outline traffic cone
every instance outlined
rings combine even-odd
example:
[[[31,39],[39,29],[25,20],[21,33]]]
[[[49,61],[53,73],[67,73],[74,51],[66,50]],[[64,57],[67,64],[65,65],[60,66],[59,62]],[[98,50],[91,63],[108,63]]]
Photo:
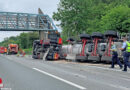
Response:
[[[3,88],[3,82],[1,77],[0,80],[0,88]]]

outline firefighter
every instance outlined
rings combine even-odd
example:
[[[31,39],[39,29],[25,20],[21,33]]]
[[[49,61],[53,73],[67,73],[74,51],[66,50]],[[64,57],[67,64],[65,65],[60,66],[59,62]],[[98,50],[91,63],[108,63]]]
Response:
[[[23,56],[22,56],[23,58],[26,54],[24,50],[22,52]]]
[[[118,48],[123,51],[124,63],[124,67],[123,71],[127,71],[127,65],[130,69],[130,64],[128,60],[129,60],[130,54],[130,42],[128,42],[126,37],[123,37],[123,44],[122,48]]]
[[[7,54],[7,48],[5,48],[4,51],[5,54]]]
[[[111,68],[114,68],[115,60],[117,63],[120,67],[121,70],[123,66],[122,65],[118,57],[117,49],[115,44],[113,40],[111,44],[112,44],[111,50],[112,52],[112,61]]]

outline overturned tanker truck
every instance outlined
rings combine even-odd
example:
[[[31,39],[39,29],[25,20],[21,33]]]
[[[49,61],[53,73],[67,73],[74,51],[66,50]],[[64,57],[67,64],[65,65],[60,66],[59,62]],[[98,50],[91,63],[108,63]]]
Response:
[[[60,37],[60,33],[56,32],[48,32],[47,36],[48,38],[43,41],[37,40],[34,41],[33,46],[33,58],[37,59],[52,60],[56,60],[63,59],[75,61],[98,61],[96,62],[105,61],[110,62],[112,58],[112,53],[110,49],[111,49],[111,42],[114,41],[115,41],[116,47],[119,48],[122,46],[122,41],[123,43],[122,37],[120,34],[113,30],[108,30],[110,31],[107,31],[103,34],[96,32],[92,33],[92,35],[86,34],[81,34],[80,36],[80,40],[77,41],[72,38],[68,38],[67,42],[70,44],[66,45],[62,45],[62,38]],[[122,52],[118,49],[117,52],[118,52],[118,56],[122,61],[123,59]],[[130,33],[125,36],[130,40]]]
[[[113,30],[109,30],[104,33],[104,35],[98,32],[94,32],[91,36],[87,34],[81,34],[80,37],[81,40],[80,41],[76,41],[72,38],[70,38],[67,40],[69,44],[70,45],[62,46],[62,50],[65,55],[65,53],[67,54],[66,58],[67,60],[78,61],[98,61],[96,62],[105,61],[110,62],[112,58],[112,53],[110,49],[111,49],[111,45],[112,39],[115,43],[117,48],[120,48],[122,45],[123,40],[122,39],[121,35],[115,31]],[[117,52],[118,52],[118,56],[122,61],[123,59],[122,52],[118,49]],[[127,37],[129,41],[130,39],[130,33],[125,36]]]
[[[35,59],[52,60],[56,60],[63,59],[77,61],[111,61],[112,56],[111,47],[111,43],[113,39],[118,49],[119,48],[122,46],[122,39],[120,34],[113,30],[109,30],[102,34],[99,32],[95,32],[91,34],[93,35],[85,34],[81,34],[80,36],[80,40],[75,40],[72,38],[70,38],[66,41],[70,44],[66,45],[62,45],[62,38],[60,37],[60,33],[58,33],[56,27],[50,18],[49,18],[45,16],[41,17],[41,20],[37,23],[39,24],[41,28],[47,29],[47,30],[45,33],[44,31],[39,31],[40,39],[33,42],[33,53],[32,57]],[[122,53],[120,50],[117,50],[119,58],[122,60],[123,60]],[[39,14],[43,14],[42,10],[39,7],[38,13],[39,11]],[[128,40],[130,40],[130,32],[127,36]],[[44,24],[46,25],[41,25],[42,22],[46,23]],[[49,30],[51,30],[52,31],[48,31]]]

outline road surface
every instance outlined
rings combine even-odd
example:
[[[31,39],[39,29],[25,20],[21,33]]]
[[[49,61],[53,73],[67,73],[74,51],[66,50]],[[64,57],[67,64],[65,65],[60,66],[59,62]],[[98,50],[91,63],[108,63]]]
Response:
[[[130,70],[127,71],[129,72],[123,72],[119,69],[118,65],[115,69],[109,69],[110,66],[106,64],[98,64],[84,63],[80,63],[61,61],[48,61],[36,60],[32,59],[29,57],[20,57],[12,56],[0,55],[0,76],[3,80],[4,86],[6,88],[10,88],[13,90],[130,90]]]

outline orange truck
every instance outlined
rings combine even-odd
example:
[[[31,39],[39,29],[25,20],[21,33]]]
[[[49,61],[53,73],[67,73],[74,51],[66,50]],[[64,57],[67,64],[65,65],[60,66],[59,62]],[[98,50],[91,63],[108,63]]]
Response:
[[[16,44],[9,44],[8,47],[8,54],[17,54],[18,52],[18,45]]]

